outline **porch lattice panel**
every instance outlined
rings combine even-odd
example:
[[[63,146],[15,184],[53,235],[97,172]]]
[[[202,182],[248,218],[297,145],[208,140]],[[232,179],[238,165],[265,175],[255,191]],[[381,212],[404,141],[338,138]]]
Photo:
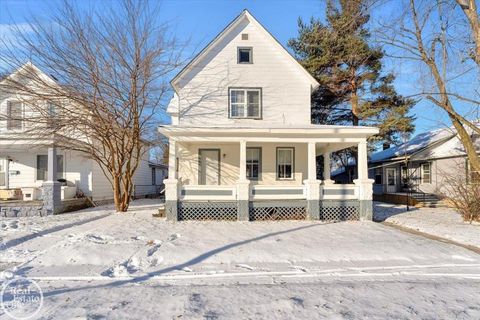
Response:
[[[295,201],[289,202],[283,201],[275,201],[277,202],[265,203],[257,203],[253,202],[250,206],[249,211],[249,219],[253,221],[264,220],[305,220],[307,217],[306,203],[303,201]]]
[[[178,206],[178,220],[237,220],[237,202],[180,202]]]
[[[321,201],[320,206],[320,220],[327,221],[339,221],[360,220],[360,214],[359,205],[358,201],[338,202],[329,202]]]

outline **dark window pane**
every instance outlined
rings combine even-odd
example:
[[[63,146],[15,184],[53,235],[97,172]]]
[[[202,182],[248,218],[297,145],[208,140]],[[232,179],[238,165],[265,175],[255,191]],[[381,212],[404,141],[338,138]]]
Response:
[[[239,49],[238,55],[239,55],[238,59],[239,63],[250,63],[251,61],[251,49]]]
[[[37,155],[37,180],[46,180],[47,175],[46,173],[48,162],[48,157],[45,155]]]

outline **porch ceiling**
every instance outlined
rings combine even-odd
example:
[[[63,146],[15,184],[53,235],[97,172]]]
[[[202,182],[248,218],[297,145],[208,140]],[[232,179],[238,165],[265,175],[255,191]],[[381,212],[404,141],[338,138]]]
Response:
[[[278,143],[287,142],[312,142],[330,144],[340,144],[348,146],[353,145],[364,140],[371,135],[378,133],[378,129],[371,127],[350,127],[318,125],[310,125],[301,127],[268,127],[264,128],[258,127],[198,127],[164,126],[159,128],[159,132],[177,141],[202,142],[237,142],[241,141],[254,142],[274,142]]]

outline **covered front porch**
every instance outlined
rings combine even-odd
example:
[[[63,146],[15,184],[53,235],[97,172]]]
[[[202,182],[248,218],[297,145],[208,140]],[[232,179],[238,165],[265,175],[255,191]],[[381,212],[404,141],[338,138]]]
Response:
[[[213,219],[236,220],[281,220],[285,219],[346,220],[371,219],[372,180],[368,179],[366,138],[376,132],[376,128],[359,128],[320,126],[313,125],[303,128],[191,128],[164,127],[159,130],[169,138],[169,179],[165,181],[167,217],[171,220],[196,220]],[[357,147],[359,156],[358,167],[358,179],[352,184],[336,185],[330,178],[330,158],[332,152],[350,147]],[[317,168],[317,156],[323,156],[323,169]]]
[[[28,138],[14,139],[10,137],[1,137],[0,142],[0,216],[19,216],[42,215],[59,213],[62,209],[62,201],[75,198],[76,188],[68,185],[64,179],[64,171],[65,155],[57,150],[53,140],[47,140]]]

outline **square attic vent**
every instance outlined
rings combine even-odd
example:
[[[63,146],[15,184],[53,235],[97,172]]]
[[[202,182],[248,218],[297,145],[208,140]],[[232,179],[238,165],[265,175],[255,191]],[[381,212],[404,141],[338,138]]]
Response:
[[[244,33],[241,34],[242,40],[248,40],[248,34]]]

